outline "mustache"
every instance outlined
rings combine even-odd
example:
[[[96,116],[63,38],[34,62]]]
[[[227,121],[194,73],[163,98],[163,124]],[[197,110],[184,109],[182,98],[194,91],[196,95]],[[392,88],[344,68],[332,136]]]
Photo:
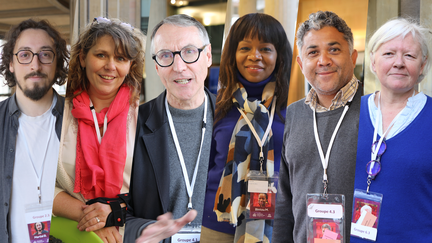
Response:
[[[33,72],[28,74],[23,78],[26,79],[27,79],[31,77],[35,77],[46,78],[48,77],[47,74],[46,74],[39,72]]]
[[[336,67],[325,67],[317,69],[317,72],[330,72],[328,71],[333,72],[338,70],[338,68]]]

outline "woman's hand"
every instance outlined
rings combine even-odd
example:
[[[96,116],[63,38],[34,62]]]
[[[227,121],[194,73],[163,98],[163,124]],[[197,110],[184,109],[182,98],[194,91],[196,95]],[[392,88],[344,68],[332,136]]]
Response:
[[[111,212],[112,211],[110,205],[106,204],[103,204],[98,202],[90,205],[86,205],[82,206],[83,213],[81,218],[77,226],[80,231],[96,231],[96,230],[104,228],[108,216]]]
[[[172,213],[166,213],[162,215],[157,218],[157,222],[146,227],[143,231],[141,235],[134,243],[157,243],[169,237],[170,237],[176,233],[188,223],[194,220],[197,214],[197,210],[191,210],[186,214],[182,217],[176,220],[172,219]]]
[[[122,243],[122,237],[114,225],[110,227],[102,228],[103,229],[95,230],[94,233],[95,233],[101,238],[104,243]]]

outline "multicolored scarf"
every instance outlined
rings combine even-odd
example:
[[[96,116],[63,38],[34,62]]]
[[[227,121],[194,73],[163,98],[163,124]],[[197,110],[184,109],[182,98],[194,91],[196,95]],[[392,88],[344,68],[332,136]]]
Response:
[[[102,139],[100,145],[96,134],[95,125],[90,106],[90,99],[87,93],[84,91],[73,99],[73,104],[72,115],[77,119],[78,123],[74,192],[82,194],[86,199],[90,199],[98,197],[107,197],[112,198],[119,194],[123,183],[123,173],[127,155],[126,142],[127,117],[129,109],[130,88],[126,85],[122,85],[119,90],[115,98],[108,108],[104,108],[100,113],[96,113],[99,126],[103,126],[105,114],[107,114],[107,129]]]
[[[260,148],[246,121],[241,115],[234,128],[230,141],[226,164],[224,168],[218,189],[216,193],[214,209],[219,222],[225,221],[237,226],[236,231],[235,242],[259,242],[271,235],[271,227],[272,224],[267,224],[262,220],[246,220],[247,192],[247,176],[250,170],[260,170],[260,165],[259,158]],[[238,83],[238,88],[233,95],[233,101],[234,105],[243,111],[251,122],[261,140],[269,123],[270,113],[270,107],[272,103],[276,82],[268,82],[264,88],[261,100],[248,101],[248,96],[246,90],[241,83]],[[271,130],[263,147],[264,157],[263,169],[268,176],[273,176],[274,172],[274,154],[273,135]],[[257,224],[262,225],[262,227],[256,227]]]

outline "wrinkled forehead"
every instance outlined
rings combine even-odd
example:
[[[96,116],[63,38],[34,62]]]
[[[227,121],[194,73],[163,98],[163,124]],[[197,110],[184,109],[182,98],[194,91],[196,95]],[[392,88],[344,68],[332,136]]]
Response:
[[[193,26],[183,27],[170,24],[164,24],[158,29],[152,42],[153,46],[153,55],[161,50],[178,51],[186,46],[192,45],[201,48],[204,44],[203,38],[197,27]]]

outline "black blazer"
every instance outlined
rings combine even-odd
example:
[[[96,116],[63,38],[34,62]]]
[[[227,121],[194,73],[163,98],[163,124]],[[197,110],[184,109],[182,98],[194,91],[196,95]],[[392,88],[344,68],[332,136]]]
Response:
[[[171,135],[165,108],[165,102],[166,90],[156,98],[140,106],[139,109],[134,153],[130,189],[129,193],[131,197],[127,215],[124,242],[135,242],[135,239],[140,236],[142,226],[147,224],[156,220],[158,216],[167,212],[170,202],[169,193],[170,179],[169,164],[167,138]],[[213,115],[214,117],[215,103],[215,95],[211,93],[205,87],[205,91],[210,99]]]

